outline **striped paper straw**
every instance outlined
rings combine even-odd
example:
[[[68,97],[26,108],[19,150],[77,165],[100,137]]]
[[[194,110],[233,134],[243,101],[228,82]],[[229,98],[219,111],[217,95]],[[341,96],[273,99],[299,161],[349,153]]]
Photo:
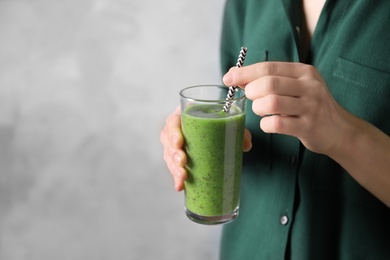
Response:
[[[233,86],[229,87],[228,93],[227,95],[225,104],[223,108],[224,111],[227,112],[229,111],[232,103],[232,98],[233,100],[236,90],[237,86]],[[238,59],[236,65],[237,68],[239,68],[243,66],[247,51],[247,48],[245,47],[241,47],[241,48]]]

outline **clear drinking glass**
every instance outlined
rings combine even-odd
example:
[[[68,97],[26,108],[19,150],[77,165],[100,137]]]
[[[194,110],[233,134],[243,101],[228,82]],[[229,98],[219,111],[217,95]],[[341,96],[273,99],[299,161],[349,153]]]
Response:
[[[242,166],[243,146],[245,123],[246,98],[243,89],[237,88],[234,98],[230,102],[231,106],[228,112],[223,111],[228,90],[226,86],[207,85],[184,88],[180,93],[182,120],[182,130],[185,142],[184,149],[188,161],[186,167],[188,176],[185,182],[185,210],[188,218],[198,223],[205,224],[220,224],[232,221],[238,216],[239,210],[240,186],[240,179]]]

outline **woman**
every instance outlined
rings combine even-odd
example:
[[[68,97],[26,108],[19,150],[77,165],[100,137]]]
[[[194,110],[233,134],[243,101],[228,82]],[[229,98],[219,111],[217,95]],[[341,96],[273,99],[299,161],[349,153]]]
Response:
[[[390,2],[386,0],[376,1],[354,0],[257,0],[227,0],[221,44],[221,62],[223,71],[228,71],[222,79],[227,86],[236,85],[244,88],[249,100],[244,150],[248,151],[244,157],[240,213],[238,219],[232,223],[224,226],[221,245],[221,259],[390,259],[390,93],[390,31],[387,27],[390,23]],[[182,150],[183,140],[180,130],[180,112],[178,108],[168,119],[165,127],[161,134],[161,141],[164,147],[164,158],[174,178],[176,189],[180,191],[184,188],[186,156]],[[244,67],[232,69],[240,46],[249,47]]]

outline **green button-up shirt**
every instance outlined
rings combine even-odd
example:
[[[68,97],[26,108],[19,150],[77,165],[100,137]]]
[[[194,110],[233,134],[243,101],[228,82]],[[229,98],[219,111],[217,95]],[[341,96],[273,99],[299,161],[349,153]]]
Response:
[[[341,167],[328,157],[314,153],[304,148],[298,139],[289,136],[263,133],[259,127],[260,116],[254,115],[249,102],[247,114],[247,127],[253,135],[253,149],[244,156],[240,213],[236,221],[224,226],[221,244],[221,259],[253,260],[258,259],[315,259],[390,259],[390,209],[361,186]],[[390,0],[328,0],[325,4],[312,39],[309,56],[305,62],[313,65],[318,69],[335,99],[348,111],[369,122],[390,136]],[[302,25],[302,11],[301,1],[285,0],[227,0],[221,44],[221,60],[223,73],[235,64],[240,46],[248,46],[248,53],[245,61],[246,65],[264,61],[299,61],[299,32]]]

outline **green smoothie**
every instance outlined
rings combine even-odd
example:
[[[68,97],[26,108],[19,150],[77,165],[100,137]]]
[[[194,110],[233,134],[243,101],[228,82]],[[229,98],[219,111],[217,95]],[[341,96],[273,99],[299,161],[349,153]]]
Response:
[[[221,216],[230,214],[238,208],[239,201],[240,179],[242,165],[243,143],[245,119],[245,114],[239,108],[232,106],[228,113],[223,111],[223,105],[191,105],[184,110],[182,114],[182,129],[185,141],[185,151],[187,155],[188,162],[186,167],[188,175],[185,185],[186,210],[201,216]]]

